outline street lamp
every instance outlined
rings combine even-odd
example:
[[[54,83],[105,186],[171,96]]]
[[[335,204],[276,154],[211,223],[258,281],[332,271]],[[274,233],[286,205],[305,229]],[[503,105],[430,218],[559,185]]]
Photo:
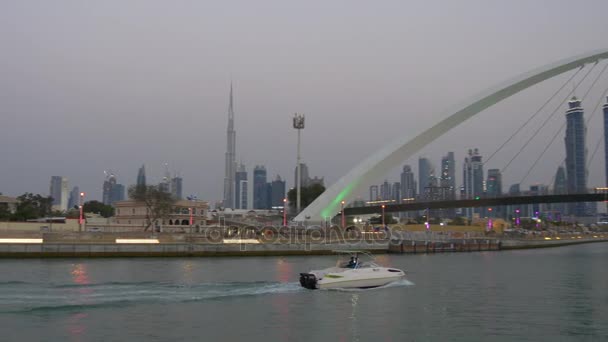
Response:
[[[343,229],[345,228],[345,224],[344,207],[345,202],[343,199],[341,202],[341,225]]]
[[[283,225],[284,227],[287,226],[287,213],[286,215],[287,209],[287,198],[284,198],[283,201],[284,205],[283,206]]]
[[[296,183],[297,194],[296,198],[296,215],[300,213],[301,205],[301,172],[300,151],[301,131],[305,126],[305,117],[301,114],[295,113],[293,120],[293,128],[297,130],[298,134],[297,139],[297,160]]]
[[[79,232],[83,231],[82,230],[83,220],[83,205],[85,194],[84,192],[80,192],[79,201]]]
[[[381,205],[382,211],[382,226],[384,229],[385,225],[385,205],[383,205],[385,204]]]
[[[488,231],[492,230],[493,227],[492,212],[493,209],[492,208],[488,208],[489,214],[488,213],[489,218],[488,221],[488,225],[487,229]]]

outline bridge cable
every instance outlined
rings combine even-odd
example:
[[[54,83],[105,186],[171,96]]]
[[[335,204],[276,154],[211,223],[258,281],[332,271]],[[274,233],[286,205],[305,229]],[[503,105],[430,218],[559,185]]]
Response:
[[[596,144],[593,152],[590,159],[588,161],[586,169],[589,169],[589,167],[593,158],[598,150],[600,145],[604,140],[604,136],[602,134],[598,140]]]
[[[597,64],[596,62],[583,77],[576,85],[560,103],[553,111],[550,115],[534,133],[525,143],[515,155],[511,159],[507,164],[501,171],[503,174],[506,170],[512,163],[523,151],[534,138],[538,133],[557,112],[569,98],[573,94],[575,90],[587,77],[595,67]]]
[[[533,119],[558,95],[583,69],[585,65],[582,65],[555,93],[530,117],[529,117],[527,121],[516,130],[507,140],[502,143],[499,148],[490,155],[483,164],[484,165],[486,164],[500,151],[529,123]]]
[[[542,152],[529,169],[525,175],[520,182],[520,184],[523,183],[539,161],[553,143],[558,135],[563,131],[568,121],[564,121],[559,130],[555,134],[549,143],[547,144]],[[580,101],[583,102],[589,93],[592,88],[597,82],[600,77],[608,66],[608,63],[598,75]],[[601,97],[593,110],[592,115],[596,112],[604,97]],[[608,89],[605,90],[608,91]],[[565,159],[564,162],[565,164]]]

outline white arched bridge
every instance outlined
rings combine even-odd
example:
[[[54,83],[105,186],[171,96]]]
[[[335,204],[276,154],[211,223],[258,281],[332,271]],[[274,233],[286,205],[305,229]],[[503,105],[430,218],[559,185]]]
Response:
[[[436,139],[465,121],[486,109],[534,85],[556,76],[591,63],[595,63],[608,58],[608,49],[603,49],[568,58],[525,73],[513,79],[491,88],[460,105],[452,108],[459,108],[456,112],[448,113],[443,120],[412,138],[402,137],[368,157],[335,183],[300,213],[295,217],[294,221],[303,221],[307,220],[320,221],[335,215],[339,210],[342,201],[348,201],[351,195],[360,191],[371,182],[384,176],[391,170],[418,152]]]

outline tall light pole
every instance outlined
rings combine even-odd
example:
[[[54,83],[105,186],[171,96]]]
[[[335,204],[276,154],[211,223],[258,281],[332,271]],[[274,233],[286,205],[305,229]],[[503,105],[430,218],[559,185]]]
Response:
[[[82,232],[83,218],[83,205],[85,193],[83,192],[81,192],[79,198],[79,232]]]
[[[341,226],[343,230],[345,227],[345,223],[344,208],[345,200],[341,201]]]
[[[295,113],[293,120],[293,128],[296,129],[298,133],[297,138],[297,160],[296,183],[296,189],[297,193],[296,200],[296,215],[300,213],[301,207],[301,164],[300,160],[301,160],[300,154],[301,136],[301,131],[305,126],[305,117],[301,114]]]
[[[382,226],[384,229],[385,225],[385,206],[384,204],[381,206],[382,210]]]
[[[286,215],[287,209],[287,198],[284,198],[283,201],[284,205],[283,206],[283,225],[284,227],[287,226],[287,213]]]

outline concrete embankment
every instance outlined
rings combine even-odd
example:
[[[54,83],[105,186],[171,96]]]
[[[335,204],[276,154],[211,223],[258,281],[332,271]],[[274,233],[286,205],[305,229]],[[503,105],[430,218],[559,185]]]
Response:
[[[608,238],[599,238],[588,237],[584,238],[564,238],[547,240],[533,239],[525,239],[519,240],[515,239],[509,240],[503,240],[501,245],[501,249],[521,249],[540,248],[555,247],[579,244],[591,243],[604,242],[608,242]]]
[[[389,245],[389,253],[410,253],[414,254],[419,253],[467,252],[480,251],[493,251],[515,249],[545,248],[588,243],[604,242],[608,242],[608,238],[601,238],[587,237],[583,238],[573,237],[575,238],[545,239],[500,239],[496,238],[488,239],[461,239],[449,241],[443,241],[439,242],[429,241],[397,240],[393,240]]]
[[[30,244],[26,243],[14,244],[0,244],[0,257],[132,257],[179,257],[202,256],[265,256],[288,255],[315,255],[332,254],[336,251],[345,250],[361,250],[376,253],[386,253],[388,246],[388,241],[383,242],[377,241],[372,243],[360,242],[329,243],[325,244],[313,243],[290,244],[276,243],[239,244],[235,243],[200,244],[186,243],[134,244],[76,243],[50,243]]]

